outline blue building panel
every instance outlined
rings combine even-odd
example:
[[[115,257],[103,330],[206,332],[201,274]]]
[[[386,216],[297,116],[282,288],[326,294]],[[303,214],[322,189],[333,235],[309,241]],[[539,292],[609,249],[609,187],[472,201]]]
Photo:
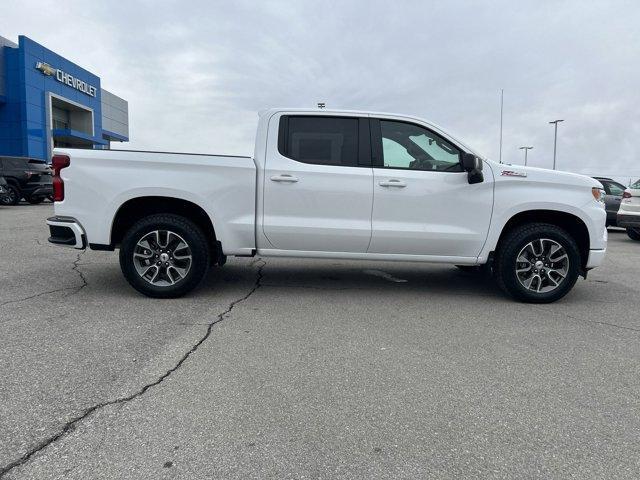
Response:
[[[127,137],[120,135],[103,136],[102,121],[101,81],[99,77],[25,36],[20,36],[17,45],[0,46],[3,50],[4,64],[0,66],[0,75],[4,76],[4,91],[0,93],[0,155],[10,155],[27,156],[49,160],[54,142],[65,146],[100,147],[108,143],[104,138],[128,141]]]

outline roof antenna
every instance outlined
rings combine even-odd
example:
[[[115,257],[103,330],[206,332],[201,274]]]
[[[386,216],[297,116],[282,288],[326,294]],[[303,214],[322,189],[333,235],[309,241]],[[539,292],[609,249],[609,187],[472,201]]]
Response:
[[[323,102],[319,102],[318,101],[317,106],[320,109],[324,109],[326,106],[327,105]]]

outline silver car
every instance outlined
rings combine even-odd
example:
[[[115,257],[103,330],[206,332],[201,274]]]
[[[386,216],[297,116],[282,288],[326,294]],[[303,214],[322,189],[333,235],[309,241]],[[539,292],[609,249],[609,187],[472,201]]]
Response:
[[[634,183],[624,192],[622,202],[617,217],[617,224],[621,227],[626,228],[628,236],[633,240],[640,241],[640,179]]]

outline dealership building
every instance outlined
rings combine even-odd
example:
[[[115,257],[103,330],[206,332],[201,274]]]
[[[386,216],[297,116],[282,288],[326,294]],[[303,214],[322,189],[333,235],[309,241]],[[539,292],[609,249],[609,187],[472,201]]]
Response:
[[[49,160],[54,147],[86,148],[110,148],[111,142],[125,142],[129,140],[128,114],[127,101],[103,89],[99,77],[25,36],[19,36],[17,44],[0,36],[0,156],[21,156]]]

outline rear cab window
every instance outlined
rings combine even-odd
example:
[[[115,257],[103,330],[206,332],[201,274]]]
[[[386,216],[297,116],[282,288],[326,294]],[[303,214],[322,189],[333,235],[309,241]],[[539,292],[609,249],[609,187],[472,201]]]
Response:
[[[370,155],[368,145],[368,123],[366,119],[352,117],[330,116],[322,116],[285,115],[280,118],[278,141],[278,150],[281,155],[301,163],[331,166],[370,166]]]

